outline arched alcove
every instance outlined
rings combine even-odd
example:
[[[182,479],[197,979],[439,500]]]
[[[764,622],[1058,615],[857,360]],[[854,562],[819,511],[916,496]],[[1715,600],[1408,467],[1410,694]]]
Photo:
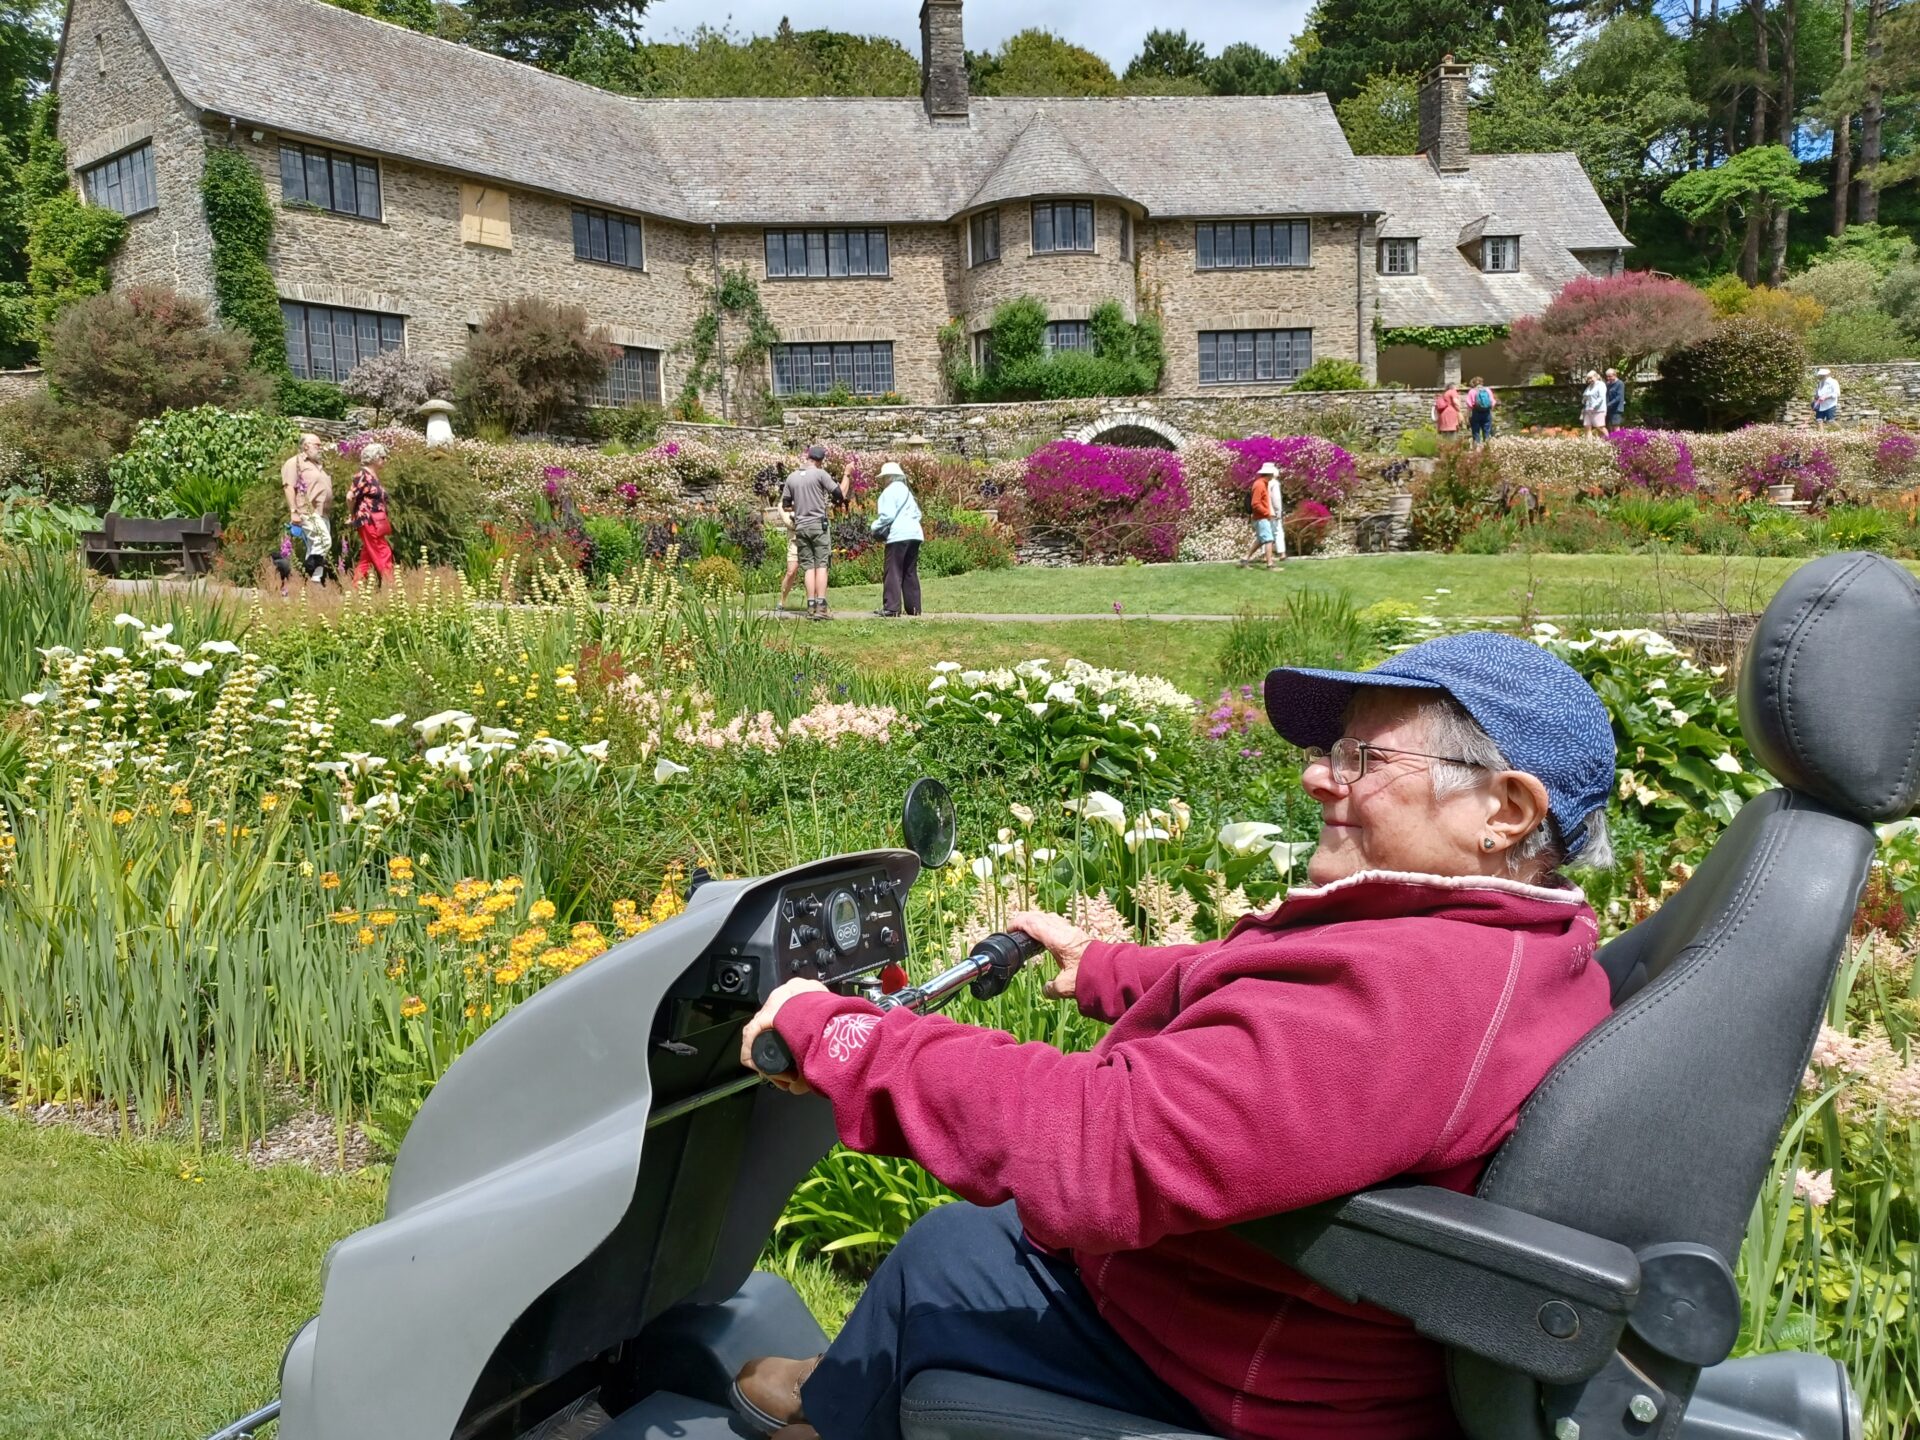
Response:
[[[1143,448],[1158,448],[1178,451],[1184,449],[1186,442],[1184,435],[1174,427],[1150,415],[1129,412],[1112,415],[1104,415],[1074,433],[1070,438],[1079,442]]]

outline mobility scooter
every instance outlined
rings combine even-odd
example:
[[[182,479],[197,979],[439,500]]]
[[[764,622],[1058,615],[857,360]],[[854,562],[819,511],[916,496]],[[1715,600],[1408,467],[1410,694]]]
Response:
[[[1909,814],[1920,800],[1920,585],[1887,559],[1851,553],[1810,562],[1788,580],[1759,622],[1738,680],[1742,723],[1753,752],[1782,783],[1743,808],[1698,871],[1652,916],[1601,949],[1615,1008],[1542,1082],[1473,1194],[1395,1184],[1241,1227],[1240,1233],[1336,1294],[1399,1313],[1447,1350],[1457,1420],[1472,1440],[1857,1440],[1863,1422],[1845,1372],[1830,1359],[1802,1352],[1731,1358],[1742,1312],[1732,1270],[1755,1197],[1806,1064],[1875,847],[1874,824]],[[749,1357],[818,1353],[825,1336],[785,1280],[753,1268],[791,1191],[835,1140],[828,1104],[762,1083],[738,1064],[741,1027],[775,985],[796,974],[871,993],[880,967],[910,958],[903,900],[923,864],[947,858],[953,810],[924,784],[908,804],[909,849],[837,856],[768,877],[704,883],[681,916],[623,944],[515,1010],[455,1063],[421,1110],[393,1166],[385,1219],[332,1247],[320,1313],[293,1338],[282,1365],[280,1402],[221,1433],[241,1437],[277,1413],[282,1440],[734,1440],[728,1382]],[[901,1420],[913,1440],[1205,1440],[1162,1425],[968,1372],[924,1372],[907,1385]],[[993,937],[953,972],[893,999],[932,1005],[961,983],[1000,986],[1031,949],[1022,937]]]

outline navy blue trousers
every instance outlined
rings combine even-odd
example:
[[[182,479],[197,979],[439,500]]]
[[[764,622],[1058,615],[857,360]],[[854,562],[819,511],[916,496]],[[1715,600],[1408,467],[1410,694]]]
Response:
[[[959,1370],[1032,1386],[1184,1428],[1205,1429],[1189,1403],[1155,1377],[1102,1318],[1071,1261],[1041,1253],[1023,1235],[1013,1202],[987,1209],[960,1202],[939,1207],[914,1224],[879,1269],[802,1392],[803,1411],[825,1440],[900,1440],[901,1393],[914,1375],[929,1369]]]

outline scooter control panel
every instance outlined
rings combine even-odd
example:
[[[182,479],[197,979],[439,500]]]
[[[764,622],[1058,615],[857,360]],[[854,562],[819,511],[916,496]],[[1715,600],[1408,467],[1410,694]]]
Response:
[[[793,885],[781,892],[775,926],[777,978],[801,977],[831,983],[873,972],[888,963],[905,960],[904,929],[900,917],[900,903],[890,878],[884,870],[871,870]]]

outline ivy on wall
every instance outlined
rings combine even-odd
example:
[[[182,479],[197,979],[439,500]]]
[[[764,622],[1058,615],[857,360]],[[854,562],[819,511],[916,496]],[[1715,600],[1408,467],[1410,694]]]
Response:
[[[1477,324],[1460,326],[1435,326],[1427,325],[1394,327],[1381,330],[1377,336],[1380,346],[1408,346],[1439,352],[1485,346],[1506,338],[1510,328],[1504,324]]]
[[[744,325],[745,337],[724,359],[738,373],[762,363],[780,337],[764,308],[757,284],[744,266],[723,270],[718,284],[702,286],[702,308],[694,320],[688,339],[678,348],[687,358],[688,368],[676,408],[681,414],[692,415],[700,411],[702,394],[719,387],[724,369],[719,353],[723,317],[730,317]]]
[[[291,378],[285,351],[285,331],[276,287],[267,259],[274,228],[273,208],[256,167],[236,148],[215,145],[209,148],[201,186],[203,206],[212,242],[212,268],[217,315],[226,325],[252,338],[252,367],[274,376]]]
[[[9,281],[0,297],[0,356],[10,365],[29,360],[63,308],[74,301],[109,289],[110,263],[126,234],[127,219],[112,210],[85,204],[69,176],[66,149],[57,134],[57,101],[49,94],[36,103],[27,138],[25,159],[16,178],[26,261],[26,282]]]

